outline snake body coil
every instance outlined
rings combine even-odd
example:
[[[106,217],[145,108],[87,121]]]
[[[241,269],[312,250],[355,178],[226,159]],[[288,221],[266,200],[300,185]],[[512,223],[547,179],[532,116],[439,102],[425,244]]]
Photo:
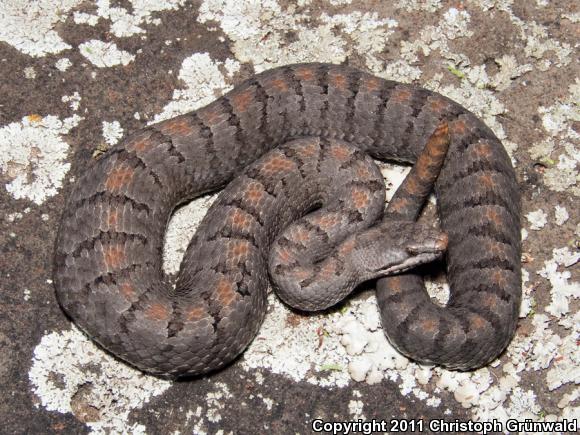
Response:
[[[323,64],[301,64],[277,68],[254,76],[204,108],[137,131],[107,153],[79,178],[68,200],[59,229],[55,252],[55,284],[60,305],[91,338],[119,357],[144,371],[170,377],[200,374],[219,368],[240,354],[256,334],[266,311],[267,266],[281,277],[298,277],[299,286],[306,289],[320,279],[347,274],[344,258],[353,246],[338,248],[330,265],[319,263],[310,271],[299,271],[299,260],[289,261],[289,251],[300,252],[303,241],[316,238],[323,244],[347,226],[370,225],[383,213],[373,200],[385,201],[365,153],[374,158],[415,162],[437,126],[444,122],[449,126],[449,151],[435,187],[442,229],[448,234],[447,268],[451,291],[447,307],[440,307],[430,300],[416,274],[378,279],[378,299],[386,334],[394,345],[412,358],[462,370],[478,367],[498,356],[514,334],[521,295],[519,191],[508,155],[492,131],[462,106],[434,92],[401,83],[387,81],[346,66]],[[169,285],[161,269],[161,252],[168,218],[177,204],[225,185],[240,174],[211,208],[187,250],[175,290]],[[289,223],[321,205],[332,215],[306,217],[284,237],[280,235]],[[413,217],[392,207],[386,214],[410,224]],[[341,192],[348,199],[337,201],[347,208],[334,210],[331,199]],[[343,181],[343,171],[349,170],[359,177],[353,182]],[[274,242],[277,249],[270,261],[266,251]],[[328,156],[339,159],[339,163],[327,163]],[[363,255],[353,261],[368,264]]]

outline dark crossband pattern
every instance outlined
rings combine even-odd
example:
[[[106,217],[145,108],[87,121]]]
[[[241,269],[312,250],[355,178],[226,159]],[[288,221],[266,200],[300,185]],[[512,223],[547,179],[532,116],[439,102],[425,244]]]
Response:
[[[409,85],[381,79],[349,67],[325,64],[301,64],[277,68],[252,77],[204,108],[157,124],[130,135],[78,178],[63,213],[55,249],[55,286],[61,307],[89,336],[123,360],[147,372],[169,377],[203,374],[223,366],[240,354],[255,336],[265,315],[268,269],[284,300],[301,309],[318,309],[336,303],[357,281],[403,272],[439,256],[447,244],[447,264],[451,293],[447,308],[431,303],[420,277],[409,273],[378,280],[378,296],[385,332],[394,345],[413,359],[468,370],[485,364],[500,354],[514,334],[521,294],[520,259],[520,195],[511,163],[504,149],[491,130],[462,106],[436,93]],[[161,270],[161,254],[168,217],[176,205],[229,184],[206,215],[185,254],[175,289]],[[381,222],[384,185],[370,157],[417,164],[393,200]],[[434,180],[443,235],[413,222]]]

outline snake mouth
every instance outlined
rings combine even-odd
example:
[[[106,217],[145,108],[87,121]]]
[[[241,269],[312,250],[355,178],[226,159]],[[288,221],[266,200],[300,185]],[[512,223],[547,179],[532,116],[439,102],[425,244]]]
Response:
[[[416,267],[436,260],[441,257],[443,251],[438,250],[430,252],[424,252],[413,256],[406,259],[399,263],[390,266],[385,268],[381,268],[374,270],[379,274],[384,275],[388,275],[402,273],[406,272]]]

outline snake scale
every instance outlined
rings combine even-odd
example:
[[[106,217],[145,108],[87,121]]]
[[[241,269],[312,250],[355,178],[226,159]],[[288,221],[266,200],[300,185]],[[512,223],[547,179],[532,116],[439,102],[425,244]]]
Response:
[[[56,240],[54,277],[58,300],[66,313],[95,341],[123,360],[148,373],[171,378],[211,372],[236,358],[254,338],[265,315],[269,269],[275,288],[290,288],[280,296],[296,308],[311,310],[331,306],[345,295],[333,296],[337,280],[348,280],[346,294],[359,281],[378,277],[377,295],[384,331],[393,345],[412,359],[460,370],[478,368],[500,355],[515,332],[521,294],[520,196],[512,164],[502,145],[489,128],[462,106],[430,90],[378,78],[348,66],[327,64],[297,64],[277,68],[255,75],[204,108],[141,129],[107,152],[78,178],[66,203]],[[177,204],[222,187],[230,183],[209,210],[188,247],[175,287],[161,270],[161,253],[168,219]],[[431,301],[420,276],[407,272],[410,267],[428,262],[441,255],[445,247],[450,296],[445,308]],[[384,212],[384,183],[371,158],[417,163]],[[435,189],[443,234],[415,221],[429,183],[436,180],[437,146],[448,146],[447,154],[440,152]]]

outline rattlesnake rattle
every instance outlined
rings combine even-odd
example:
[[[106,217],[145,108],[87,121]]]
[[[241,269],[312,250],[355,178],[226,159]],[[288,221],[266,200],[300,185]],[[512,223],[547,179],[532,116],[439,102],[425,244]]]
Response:
[[[325,243],[335,237],[345,237],[337,224],[351,224],[356,231],[377,232],[363,229],[381,217],[384,187],[370,176],[378,171],[367,165],[369,157],[414,163],[429,140],[442,142],[435,128],[448,128],[450,146],[435,186],[440,223],[448,238],[447,267],[450,295],[446,308],[431,302],[419,277],[410,274],[378,279],[378,299],[384,331],[391,342],[410,358],[464,371],[487,364],[504,350],[515,331],[521,295],[520,193],[509,157],[492,131],[462,106],[434,92],[406,84],[384,80],[348,66],[325,64],[298,64],[276,68],[254,76],[204,108],[150,126],[135,133],[109,151],[80,177],[68,198],[59,227],[55,248],[54,273],[57,297],[64,311],[93,339],[121,359],[146,372],[170,378],[208,373],[235,359],[254,338],[265,315],[268,270],[283,281],[304,264],[287,256],[282,248],[301,250],[303,242],[315,235],[320,247],[312,255],[314,275],[333,276],[344,273],[348,243],[331,250]],[[357,265],[389,273],[406,270],[405,262],[419,264],[439,256],[445,238],[439,233],[413,222],[425,193],[412,181],[399,189],[382,222],[386,265],[369,264],[366,255],[351,255]],[[175,290],[161,271],[161,254],[165,230],[172,210],[180,203],[224,186],[239,174],[209,210],[186,251]],[[313,275],[294,273],[301,289],[314,283]],[[334,268],[322,266],[321,255],[329,255]],[[295,219],[299,222],[284,237],[279,234]],[[346,159],[341,163],[326,163],[330,154]],[[355,174],[354,182],[342,177],[343,169]],[[316,214],[325,209],[332,214],[326,219]],[[431,168],[430,164],[421,164],[414,171]],[[411,179],[428,179],[423,172]],[[276,246],[269,259],[267,247]],[[388,231],[390,220],[397,230]],[[396,240],[394,248],[385,244]]]

